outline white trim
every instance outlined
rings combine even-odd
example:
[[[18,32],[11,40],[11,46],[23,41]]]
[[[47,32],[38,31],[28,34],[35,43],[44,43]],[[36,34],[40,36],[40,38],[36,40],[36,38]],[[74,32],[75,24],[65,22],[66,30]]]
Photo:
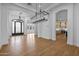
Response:
[[[8,41],[1,44],[0,45],[0,49],[1,51],[2,46],[8,44],[8,42]]]
[[[75,44],[74,45],[74,46],[79,47],[79,44],[77,43]]]

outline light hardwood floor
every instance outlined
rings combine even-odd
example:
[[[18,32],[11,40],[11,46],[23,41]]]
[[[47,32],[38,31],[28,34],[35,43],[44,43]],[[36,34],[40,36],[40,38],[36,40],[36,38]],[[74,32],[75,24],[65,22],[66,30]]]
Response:
[[[20,55],[25,56],[78,56],[79,54],[79,48],[78,48],[74,46],[67,45],[66,43],[67,39],[66,41],[66,36],[63,34],[58,34],[57,36],[57,40],[55,41],[49,39],[49,40],[43,38],[39,38],[35,36],[33,35],[35,34],[29,34],[26,36],[12,36],[9,40],[9,44],[8,45],[4,45],[0,51],[0,55],[7,56],[22,56]]]

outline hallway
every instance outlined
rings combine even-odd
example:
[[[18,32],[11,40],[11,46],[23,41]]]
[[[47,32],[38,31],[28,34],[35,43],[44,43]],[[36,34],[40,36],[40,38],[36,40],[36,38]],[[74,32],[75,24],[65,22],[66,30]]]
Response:
[[[24,36],[25,35],[21,36],[22,35],[18,36],[14,36],[9,39],[9,45],[7,45],[3,46],[1,50],[0,51],[0,55],[8,55],[6,56],[10,55],[14,56],[13,55],[17,56],[16,55],[31,56],[35,56],[33,55],[38,56],[51,56],[55,55],[53,56],[61,55],[59,56],[66,55],[79,55],[79,48],[73,46],[67,45],[66,44],[66,38],[64,34],[61,34],[57,36],[57,40],[56,41],[44,39],[45,38],[39,38],[33,34],[27,34],[27,37],[26,35]]]

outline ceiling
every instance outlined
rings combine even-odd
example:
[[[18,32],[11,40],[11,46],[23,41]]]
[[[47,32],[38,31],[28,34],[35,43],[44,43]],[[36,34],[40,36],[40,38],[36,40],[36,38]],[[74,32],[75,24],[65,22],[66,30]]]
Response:
[[[44,10],[46,9],[54,3],[31,3],[30,5],[27,3],[23,3],[22,5],[26,6],[27,8],[27,6],[32,9],[34,10],[38,10],[39,12],[40,8]]]
[[[15,4],[25,8],[35,13],[35,12],[39,12],[41,7],[42,11],[43,10],[47,11],[52,8],[56,6],[57,5],[59,5],[59,3],[15,3]],[[33,13],[33,15],[34,15],[34,14]]]
[[[60,3],[17,3],[15,4],[26,8],[34,12],[36,12],[38,10],[39,12],[40,8],[41,7],[41,9],[46,10],[50,9],[50,7],[53,7],[59,4]],[[30,4],[30,5],[29,6],[29,4]],[[40,4],[40,7],[39,6]]]

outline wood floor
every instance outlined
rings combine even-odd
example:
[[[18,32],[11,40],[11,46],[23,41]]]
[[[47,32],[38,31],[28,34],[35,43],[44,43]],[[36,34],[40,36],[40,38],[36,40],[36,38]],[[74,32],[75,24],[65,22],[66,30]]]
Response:
[[[56,41],[44,39],[45,38],[39,38],[34,36],[34,34],[29,34],[26,36],[14,36],[9,39],[9,44],[2,47],[2,49],[0,51],[0,55],[3,56],[78,56],[79,54],[79,48],[78,48],[74,46],[67,45],[66,43],[67,39],[66,41],[66,36],[63,34],[58,34],[57,36],[57,40]]]

